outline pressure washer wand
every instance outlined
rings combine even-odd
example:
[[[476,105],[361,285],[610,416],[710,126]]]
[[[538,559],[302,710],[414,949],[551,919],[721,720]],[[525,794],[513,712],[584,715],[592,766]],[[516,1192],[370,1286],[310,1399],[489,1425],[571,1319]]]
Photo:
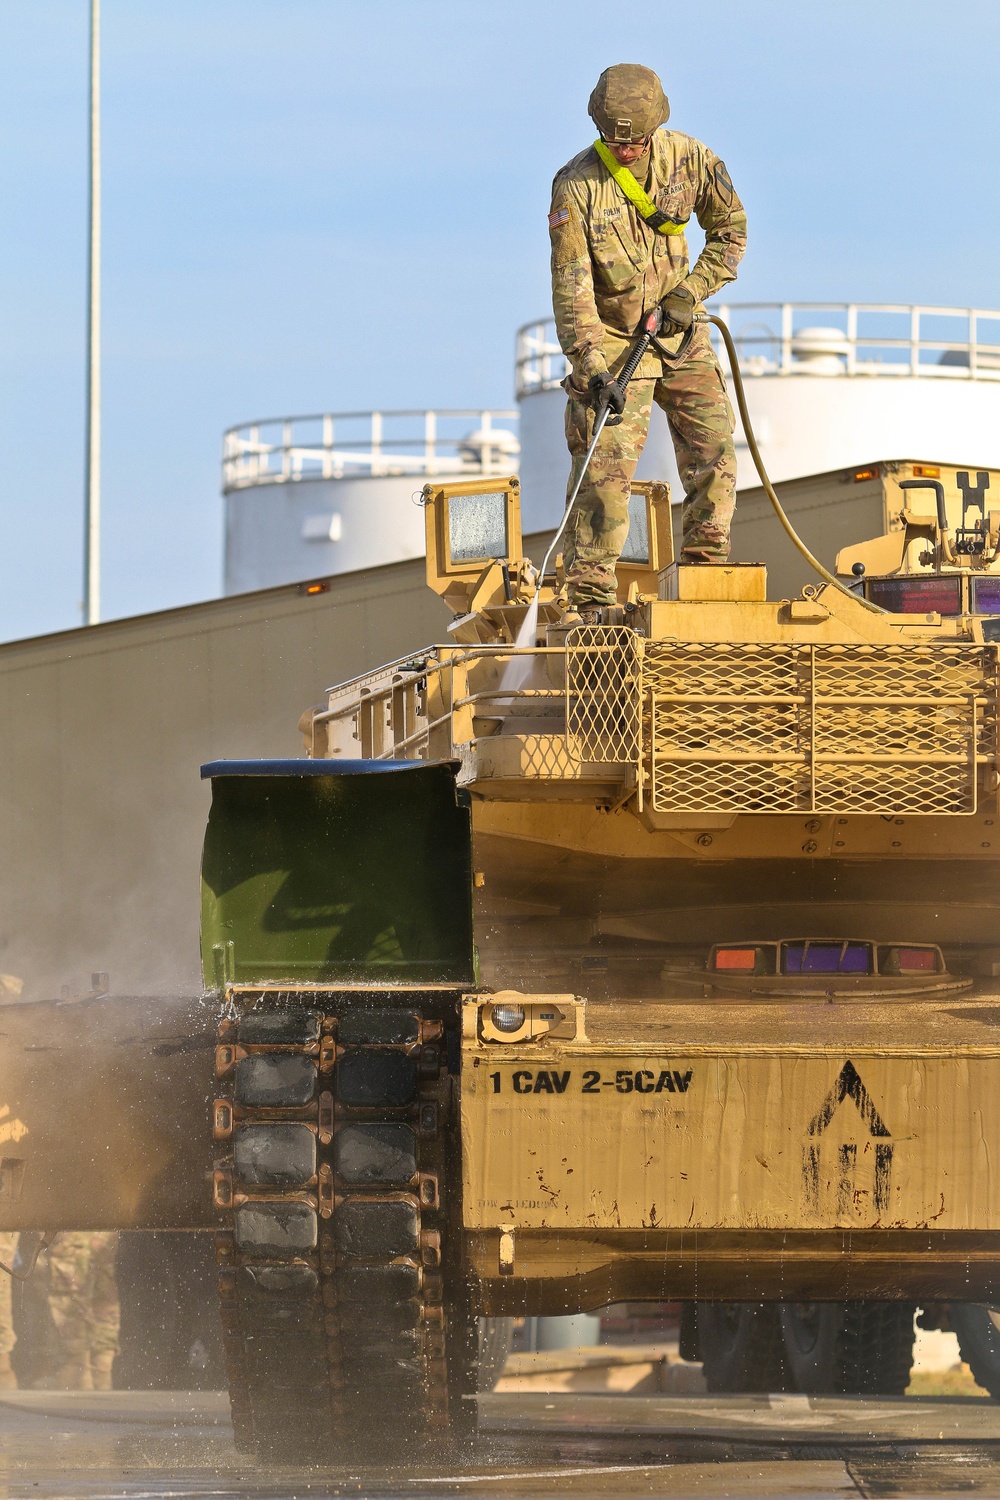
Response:
[[[592,438],[575,485],[567,501],[563,517],[544,558],[536,583],[536,597],[539,592],[550,562],[564,531],[600,438],[609,416],[610,408],[606,406],[595,422]],[[644,317],[621,372],[615,377],[619,390],[623,394],[660,327],[661,317],[659,308],[655,308]]]
[[[721,318],[711,313],[695,313],[691,326],[676,353],[669,355],[657,338],[661,320],[660,308],[656,308],[644,316],[625,364],[615,380],[623,393],[651,344],[664,357],[676,363],[685,355],[696,324],[713,324],[718,328],[727,351],[741,418],[749,449],[763,487],[786,534],[804,558],[826,582],[871,612],[881,614],[885,611],[851,590],[816,559],[797,534],[782,506],[766,472],[751,424],[736,348],[729,328]],[[562,536],[609,415],[609,408],[605,407],[595,423],[591,442],[559,526],[546,553],[536,581],[533,605],[536,610],[543,580],[556,548]]]

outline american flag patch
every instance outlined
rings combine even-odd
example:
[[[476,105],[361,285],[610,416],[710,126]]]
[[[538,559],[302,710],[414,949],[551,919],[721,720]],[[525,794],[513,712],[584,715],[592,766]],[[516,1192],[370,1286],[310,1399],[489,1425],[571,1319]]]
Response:
[[[563,207],[552,212],[548,216],[548,221],[550,229],[554,229],[568,222],[570,218],[570,211],[568,207]]]

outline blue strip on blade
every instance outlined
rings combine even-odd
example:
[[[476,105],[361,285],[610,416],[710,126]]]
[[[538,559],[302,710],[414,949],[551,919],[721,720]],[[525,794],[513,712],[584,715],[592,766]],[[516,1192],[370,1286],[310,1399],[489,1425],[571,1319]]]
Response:
[[[210,779],[223,776],[299,776],[378,774],[425,767],[435,763],[418,760],[366,760],[304,759],[277,760],[215,761],[201,765],[201,779]]]

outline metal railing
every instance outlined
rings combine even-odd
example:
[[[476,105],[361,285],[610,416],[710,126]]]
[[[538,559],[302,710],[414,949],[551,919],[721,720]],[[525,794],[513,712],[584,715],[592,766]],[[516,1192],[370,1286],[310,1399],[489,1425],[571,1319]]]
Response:
[[[519,413],[511,410],[452,409],[329,413],[262,419],[227,429],[223,442],[223,493],[253,486],[312,480],[405,475],[471,477],[516,471],[519,449],[516,427]]]
[[[893,645],[813,643],[711,643],[644,639],[627,627],[578,627],[564,645],[523,650],[509,645],[434,648],[330,691],[328,708],[313,717],[313,753],[323,758],[461,760],[460,780],[471,784],[530,779],[577,783],[581,797],[590,796],[594,781],[630,788],[657,813],[710,813],[971,815],[978,810],[980,788],[994,792],[997,750],[1000,655],[995,646],[934,642]]]
[[[338,686],[330,692],[328,708],[313,715],[313,753],[325,758],[340,755],[347,759],[446,759],[455,755],[476,736],[484,723],[497,724],[514,714],[528,725],[556,717],[559,734],[565,735],[564,649],[553,647],[516,648],[511,646],[482,644],[472,648],[432,648]]]
[[[783,303],[731,303],[714,309],[732,330],[745,375],[761,377],[810,374],[1000,380],[1000,310],[891,304],[858,304],[823,302]],[[567,364],[556,337],[552,318],[526,324],[518,331],[516,351],[516,398],[557,387],[566,374]]]

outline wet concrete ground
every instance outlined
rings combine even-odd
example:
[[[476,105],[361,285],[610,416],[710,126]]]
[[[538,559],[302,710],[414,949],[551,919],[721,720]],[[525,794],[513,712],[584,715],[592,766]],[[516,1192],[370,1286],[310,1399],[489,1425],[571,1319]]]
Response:
[[[458,1496],[487,1500],[555,1495],[705,1497],[1000,1496],[1000,1406],[985,1400],[908,1398],[897,1401],[801,1397],[631,1396],[509,1393],[482,1398],[478,1448],[459,1467],[267,1469],[248,1462],[233,1447],[226,1395],[219,1393],[66,1393],[16,1392],[0,1397],[0,1500],[194,1500],[243,1496],[266,1500],[321,1496],[419,1497]]]

